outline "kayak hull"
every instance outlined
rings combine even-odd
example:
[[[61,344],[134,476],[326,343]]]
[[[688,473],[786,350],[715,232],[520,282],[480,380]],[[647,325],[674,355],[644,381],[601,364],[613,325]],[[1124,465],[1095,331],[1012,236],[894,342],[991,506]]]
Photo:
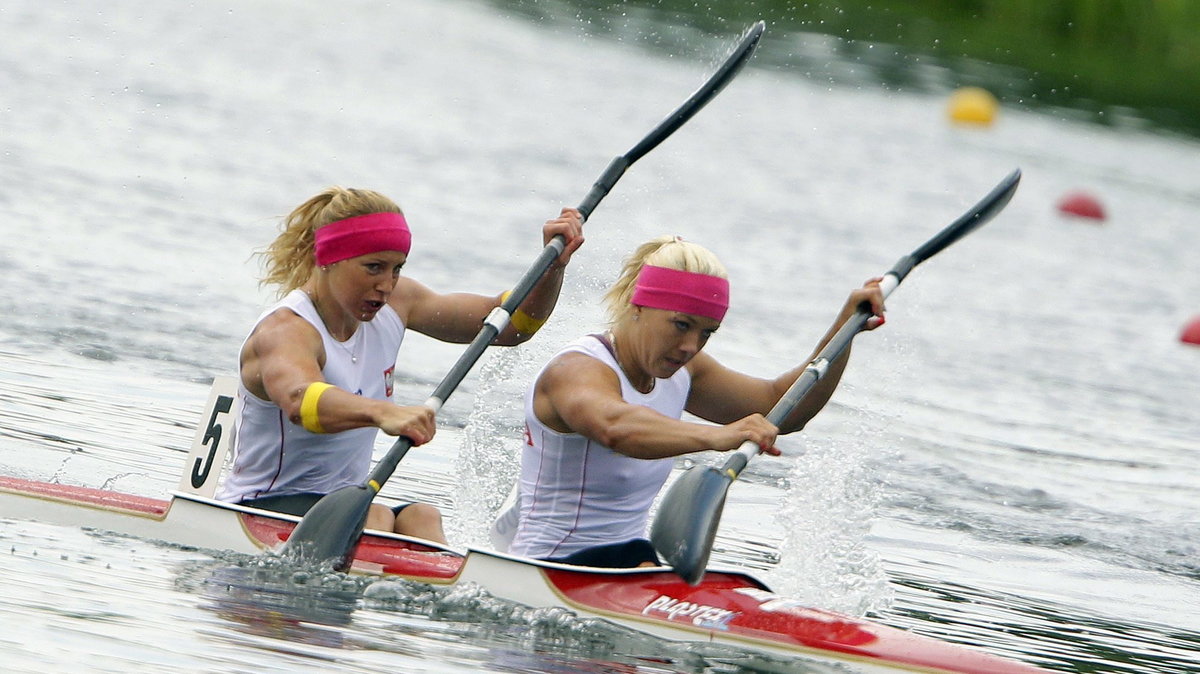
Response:
[[[1045,670],[868,621],[810,608],[771,592],[764,583],[740,571],[710,569],[696,587],[688,584],[668,568],[630,569],[597,569],[542,562],[480,549],[459,550],[394,534],[367,531],[359,544],[350,572],[399,578],[439,585],[472,582],[495,596],[533,607],[556,606],[603,619],[656,637],[687,642],[721,643],[764,655],[755,668],[784,671],[821,671],[822,666],[838,666],[837,671],[984,674],[1028,674]],[[177,492],[165,500],[90,488],[0,476],[0,517],[85,527],[198,548],[256,554],[272,551],[286,540],[300,518],[217,501],[200,495]]]

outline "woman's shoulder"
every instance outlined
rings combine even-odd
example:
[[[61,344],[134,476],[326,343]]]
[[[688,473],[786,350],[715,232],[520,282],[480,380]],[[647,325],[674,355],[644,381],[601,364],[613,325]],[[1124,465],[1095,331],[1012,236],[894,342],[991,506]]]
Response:
[[[278,305],[265,312],[260,318],[251,332],[250,338],[267,334],[273,335],[306,334],[319,334],[312,322],[293,306],[283,305]]]
[[[616,371],[594,355],[578,349],[562,350],[548,361],[538,375],[532,388],[533,392],[556,396],[562,393],[572,392],[577,393],[588,390],[611,389],[620,392],[620,381]]]
[[[602,334],[588,334],[575,339],[561,346],[552,358],[551,362],[564,357],[586,357],[604,364],[615,363],[610,346]]]
[[[546,361],[547,366],[558,362],[569,361],[574,361],[583,358],[595,359],[594,351],[584,339],[577,339],[562,345]]]
[[[565,345],[548,360],[542,368],[536,380],[544,384],[565,384],[576,386],[600,376],[600,381],[615,383],[619,386],[615,362],[602,343],[591,334],[577,339]]]

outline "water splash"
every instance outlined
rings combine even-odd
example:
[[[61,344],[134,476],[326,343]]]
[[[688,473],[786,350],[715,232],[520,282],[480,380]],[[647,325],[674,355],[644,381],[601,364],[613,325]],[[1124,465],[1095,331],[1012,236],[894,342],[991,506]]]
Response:
[[[522,429],[524,389],[540,359],[535,354],[536,349],[519,348],[499,350],[481,366],[479,387],[474,408],[464,429],[459,449],[454,459],[456,517],[448,522],[448,536],[457,545],[486,545],[488,531],[495,516],[515,482],[519,469]]]
[[[533,340],[518,347],[492,350],[479,365],[479,382],[474,406],[463,432],[460,446],[454,461],[455,483],[454,494],[456,515],[447,524],[448,538],[456,545],[490,547],[488,533],[494,519],[516,482],[519,472],[524,429],[524,399],[526,390],[542,367],[561,347],[596,324],[596,297],[604,286],[600,278],[581,272],[580,277],[569,286],[564,287],[552,319]]]
[[[787,479],[788,486],[783,505],[775,516],[785,534],[780,544],[780,564],[771,574],[772,585],[780,593],[826,609],[858,616],[885,610],[892,602],[892,591],[878,555],[866,546],[865,540],[880,497],[867,469],[865,448],[873,445],[868,438],[858,437],[849,442],[843,435],[839,440],[808,438],[808,451],[796,457]],[[856,435],[870,435],[860,424]]]

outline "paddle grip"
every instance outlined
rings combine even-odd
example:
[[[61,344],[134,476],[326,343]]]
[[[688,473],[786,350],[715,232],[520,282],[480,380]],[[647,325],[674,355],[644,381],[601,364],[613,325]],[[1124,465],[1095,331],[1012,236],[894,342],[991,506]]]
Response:
[[[733,453],[727,458],[720,471],[732,480],[737,478],[748,464],[750,459],[757,455],[761,449],[757,443],[747,440]]]
[[[838,359],[849,347],[854,337],[863,329],[873,313],[869,304],[864,302],[849,319],[842,324],[832,337],[789,388],[767,415],[767,420],[778,426],[792,413],[795,408],[819,381],[823,378],[831,363]]]

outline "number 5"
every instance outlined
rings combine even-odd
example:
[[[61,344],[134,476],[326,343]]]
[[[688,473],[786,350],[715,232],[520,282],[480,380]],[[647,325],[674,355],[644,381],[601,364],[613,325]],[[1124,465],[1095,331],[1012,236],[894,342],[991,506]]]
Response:
[[[232,440],[233,426],[225,426],[232,418],[231,412],[236,391],[236,378],[225,376],[215,378],[202,418],[207,418],[207,425],[198,426],[185,466],[185,470],[179,486],[179,491],[211,498],[215,495],[219,475]]]

